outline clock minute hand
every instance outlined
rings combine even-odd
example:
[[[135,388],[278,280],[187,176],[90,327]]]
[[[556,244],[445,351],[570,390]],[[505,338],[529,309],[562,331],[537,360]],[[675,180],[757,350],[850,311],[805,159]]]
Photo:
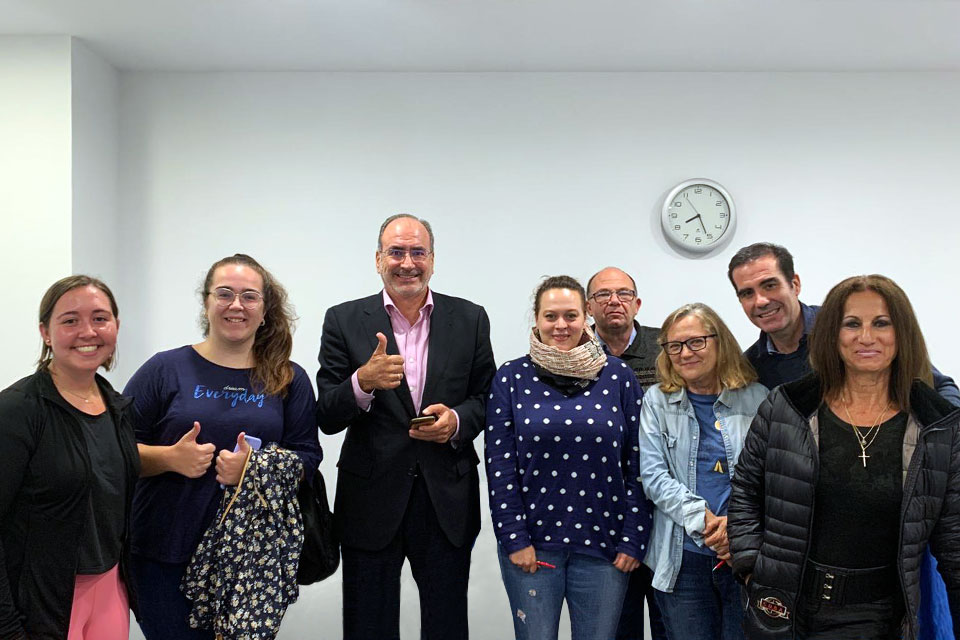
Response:
[[[699,212],[696,208],[694,204],[690,200],[687,194],[685,192],[684,196],[690,206],[698,216],[700,216]]]
[[[691,208],[695,211],[696,215],[692,218],[686,221],[687,223],[695,218],[699,218],[699,221],[703,230],[704,234],[706,234],[706,230],[701,216],[695,206],[690,200],[688,195],[685,192],[684,196]]]

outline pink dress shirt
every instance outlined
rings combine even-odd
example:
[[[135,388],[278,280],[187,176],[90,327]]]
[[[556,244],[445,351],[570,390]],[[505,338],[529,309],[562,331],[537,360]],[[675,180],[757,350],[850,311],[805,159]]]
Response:
[[[396,306],[384,288],[382,293],[385,309],[389,317],[400,356],[404,359],[404,374],[416,412],[420,415],[427,367],[431,316],[434,306],[432,291],[428,290],[427,298],[419,311],[419,318],[412,325]],[[362,411],[369,411],[375,394],[365,392],[360,388],[356,370],[351,377],[352,386],[357,405]],[[450,442],[454,444],[459,434],[459,417],[455,412],[457,428]]]

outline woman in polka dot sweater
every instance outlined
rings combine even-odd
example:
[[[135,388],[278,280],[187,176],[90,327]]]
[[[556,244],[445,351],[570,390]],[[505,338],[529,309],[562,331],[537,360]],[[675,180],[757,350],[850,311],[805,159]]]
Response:
[[[644,561],[654,572],[653,587],[669,638],[689,640],[743,640],[740,589],[725,561],[730,558],[726,527],[726,512],[730,491],[730,481],[750,424],[768,390],[756,382],[756,373],[741,353],[738,344],[722,320],[706,305],[695,303],[684,306],[669,315],[662,326],[659,340],[663,350],[656,360],[659,382],[648,390],[642,407],[640,440],[643,489],[656,506],[649,552]]]
[[[639,483],[638,425],[642,392],[631,369],[618,359],[606,355],[586,324],[585,291],[575,279],[563,275],[546,279],[536,291],[534,309],[537,325],[531,333],[531,353],[501,366],[495,377],[488,402],[485,441],[487,479],[502,575],[511,606],[516,636],[520,640],[556,640],[562,603],[567,600],[574,640],[609,640],[614,637],[629,572],[635,569],[645,554],[651,516]]]

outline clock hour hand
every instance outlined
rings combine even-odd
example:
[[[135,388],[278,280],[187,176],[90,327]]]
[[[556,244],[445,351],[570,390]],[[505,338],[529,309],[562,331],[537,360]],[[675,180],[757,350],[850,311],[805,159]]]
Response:
[[[706,234],[706,230],[701,217],[700,214],[698,214],[685,221],[685,224],[697,218],[700,223],[703,230],[704,234]]]

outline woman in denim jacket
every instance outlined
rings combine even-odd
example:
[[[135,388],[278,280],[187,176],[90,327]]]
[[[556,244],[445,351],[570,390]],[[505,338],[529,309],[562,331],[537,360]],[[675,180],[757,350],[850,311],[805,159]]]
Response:
[[[726,529],[726,509],[734,467],[754,415],[767,394],[726,325],[712,309],[698,302],[678,308],[665,319],[658,337],[663,350],[656,359],[659,382],[645,393],[641,414],[640,442],[642,483],[646,494],[655,504],[654,523],[645,563],[654,571],[653,585],[669,639],[709,640],[742,638],[740,588],[725,561],[730,558]]]

